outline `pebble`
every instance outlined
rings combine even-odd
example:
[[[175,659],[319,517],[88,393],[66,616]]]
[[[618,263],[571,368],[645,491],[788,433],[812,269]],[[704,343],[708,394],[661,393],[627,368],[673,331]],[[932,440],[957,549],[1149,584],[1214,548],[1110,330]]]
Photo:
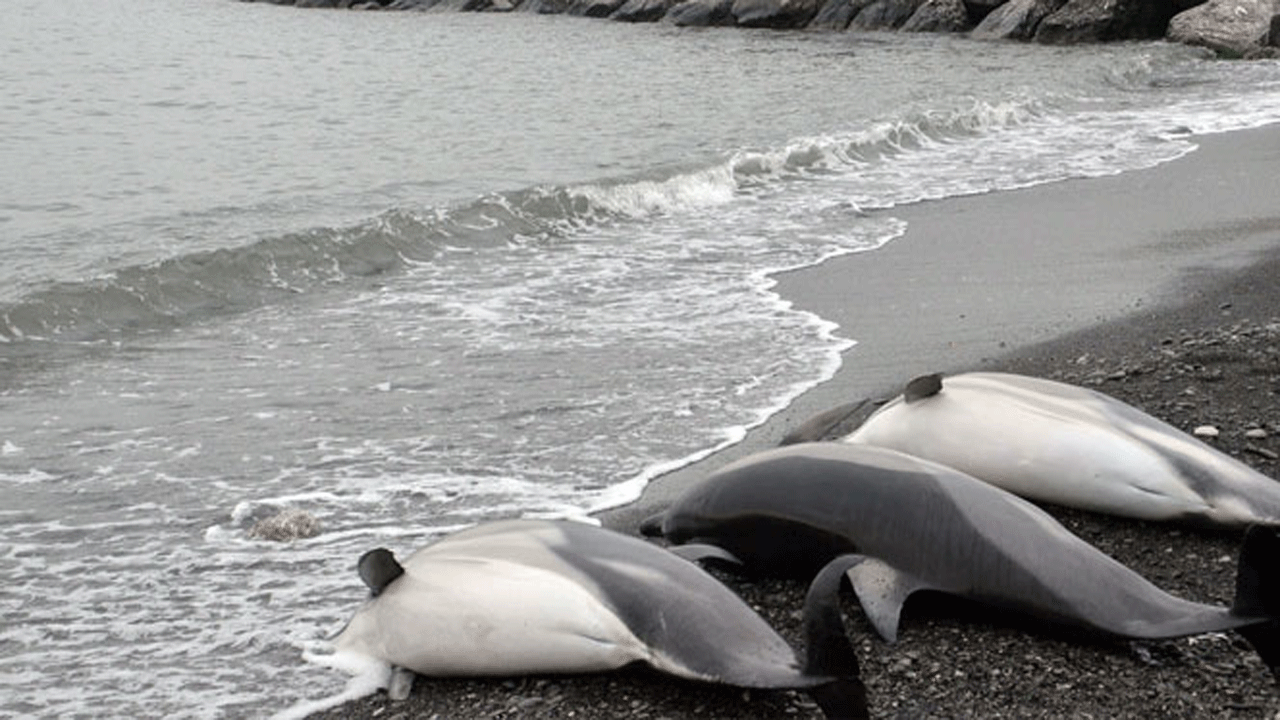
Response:
[[[1261,428],[1253,428],[1246,431],[1244,434],[1246,438],[1255,439],[1262,439],[1268,437],[1268,434],[1266,430]]]
[[[1193,433],[1196,437],[1215,438],[1219,436],[1220,432],[1217,428],[1211,425],[1201,425],[1194,428]]]

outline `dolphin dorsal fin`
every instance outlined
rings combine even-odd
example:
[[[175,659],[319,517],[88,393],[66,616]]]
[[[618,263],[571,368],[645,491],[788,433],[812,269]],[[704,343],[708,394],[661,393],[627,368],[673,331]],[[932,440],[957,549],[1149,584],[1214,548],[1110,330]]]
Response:
[[[933,396],[939,393],[943,389],[942,376],[939,372],[915,378],[908,382],[903,391],[904,400],[909,403]]]
[[[916,578],[874,558],[867,558],[860,563],[848,569],[846,575],[850,581],[868,620],[885,641],[892,643],[896,641],[900,612],[905,601],[910,594],[927,586]]]
[[[357,568],[361,578],[369,588],[374,597],[380,595],[385,589],[389,585],[404,573],[404,569],[395,558],[392,552],[384,548],[377,548],[367,552],[359,559]]]

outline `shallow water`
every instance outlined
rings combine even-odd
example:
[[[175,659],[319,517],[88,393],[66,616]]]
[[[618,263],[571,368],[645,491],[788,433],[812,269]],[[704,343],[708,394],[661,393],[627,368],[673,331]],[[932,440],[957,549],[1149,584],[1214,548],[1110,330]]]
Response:
[[[912,202],[1151,166],[1193,150],[1190,134],[1280,121],[1280,67],[1273,63],[1213,63],[1187,48],[1157,44],[1052,49],[945,37],[677,29],[557,17],[306,11],[232,2],[142,0],[126,8],[84,0],[13,7],[0,30],[0,166],[0,223],[0,481],[6,501],[0,509],[0,716],[257,716],[340,687],[341,677],[301,662],[301,649],[338,628],[364,594],[352,565],[374,543],[408,551],[446,530],[496,516],[577,516],[632,499],[649,479],[733,441],[834,371],[852,339],[772,293],[770,273],[853,252],[867,256],[904,231],[891,208]],[[284,546],[246,537],[249,525],[283,507],[301,507],[323,522],[322,535]]]

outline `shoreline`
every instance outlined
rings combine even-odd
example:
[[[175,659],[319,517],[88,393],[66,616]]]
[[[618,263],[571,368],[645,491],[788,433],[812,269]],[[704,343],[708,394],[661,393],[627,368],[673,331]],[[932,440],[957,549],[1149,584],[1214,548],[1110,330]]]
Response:
[[[1267,262],[1280,261],[1280,208],[1267,193],[1270,173],[1280,166],[1279,123],[1254,129],[1194,137],[1196,151],[1151,168],[1095,178],[1072,179],[1008,191],[928,201],[881,212],[907,221],[905,234],[877,250],[836,257],[816,266],[778,274],[775,293],[839,326],[838,334],[855,339],[835,376],[809,390],[734,445],[653,480],[634,502],[596,514],[608,525],[629,530],[711,469],[777,444],[786,433],[814,415],[845,402],[892,396],[910,378],[927,373],[1000,368],[1004,360],[1034,352],[1049,353],[1056,342],[1079,347],[1086,341],[1106,344],[1132,335],[1157,316],[1197,312],[1179,305]],[[1255,313],[1264,300],[1249,306]]]
[[[1009,370],[1094,386],[1184,429],[1211,423],[1223,431],[1214,444],[1275,478],[1280,469],[1280,209],[1267,194],[1280,161],[1280,123],[1259,129],[1193,138],[1201,147],[1185,157],[1147,170],[919,204],[891,211],[909,222],[906,234],[883,248],[778,276],[778,294],[841,325],[841,334],[859,339],[834,377],[807,392],[736,445],[654,480],[634,503],[598,514],[606,526],[629,531],[686,485],[733,459],[777,444],[781,436],[817,412],[851,400],[892,395],[909,377],[932,371]],[[898,644],[880,643],[846,592],[846,625],[860,657],[875,717],[1273,717],[1280,708],[1280,693],[1265,668],[1241,638],[1228,634],[1146,643],[1099,642],[986,615],[942,601],[908,604]],[[383,693],[312,715],[316,718],[432,717],[719,718],[821,717],[811,700],[795,692],[760,692],[680,681],[640,669],[590,676],[470,680],[419,680],[409,700],[392,704]],[[1047,508],[1075,533],[1176,595],[1201,602],[1230,603],[1239,533],[1196,530]],[[799,649],[801,584],[719,576]],[[1245,437],[1246,428],[1267,430],[1263,439]],[[884,299],[871,308],[854,297]]]

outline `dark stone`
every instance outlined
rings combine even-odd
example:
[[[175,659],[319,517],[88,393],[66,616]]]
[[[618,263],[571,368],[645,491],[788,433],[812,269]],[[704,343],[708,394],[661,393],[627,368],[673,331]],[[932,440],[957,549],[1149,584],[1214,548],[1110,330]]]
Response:
[[[607,17],[623,5],[626,0],[569,0],[563,12],[569,15],[602,18]]]
[[[731,11],[733,0],[687,0],[672,7],[664,18],[678,26],[733,26],[736,21]]]
[[[900,27],[915,13],[924,0],[874,0],[856,15],[850,25],[850,29],[865,30],[881,30],[896,29]]]
[[[1069,0],[1064,6],[1044,19],[1036,30],[1035,41],[1051,44],[1068,44],[1111,41],[1129,39],[1151,39],[1163,37],[1170,20],[1176,12],[1176,5],[1168,0]]]
[[[611,15],[610,19],[626,22],[652,22],[662,19],[674,5],[677,0],[626,0],[626,2]]]
[[[1009,0],[963,0],[967,12],[971,22],[975,25],[979,24],[984,18],[997,8],[1005,4]]]
[[[963,0],[926,0],[899,29],[905,32],[963,32],[973,28]]]
[[[1029,40],[1033,38],[1041,21],[1064,5],[1067,0],[1010,0],[986,16],[972,32],[970,36],[979,39]]]
[[[816,14],[821,0],[734,0],[730,10],[737,20],[738,26],[779,29],[791,29],[805,27]]]
[[[516,8],[521,11],[532,12],[538,14],[561,14],[566,11],[568,4],[568,0],[524,0]]]
[[[842,30],[848,27],[855,16],[874,0],[827,0],[820,8],[808,27],[814,29]]]

